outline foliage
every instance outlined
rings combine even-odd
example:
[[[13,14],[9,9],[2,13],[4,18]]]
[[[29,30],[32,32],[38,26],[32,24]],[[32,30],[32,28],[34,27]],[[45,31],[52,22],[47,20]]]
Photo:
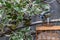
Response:
[[[38,2],[42,0],[37,0],[32,2],[31,0],[17,0],[19,1],[15,0],[1,0],[1,2],[0,2],[3,7],[1,8],[0,9],[1,9],[5,12],[3,13],[8,15],[7,16],[5,19],[7,18],[13,20],[11,19],[16,19],[21,21],[22,19],[23,21],[23,17],[25,17],[22,15],[27,14],[30,16],[42,13],[44,11],[48,11],[49,9],[49,5],[47,3],[41,2],[42,3]],[[15,16],[14,17],[14,15],[15,15]]]
[[[11,35],[10,40],[32,40],[32,35],[29,34],[30,30],[29,27],[27,27],[20,30],[17,30],[17,32],[15,32]],[[27,28],[28,28],[28,29],[27,30]]]
[[[41,14],[42,12],[44,12],[44,11],[49,11],[50,10],[50,6],[42,0],[35,0],[35,1],[32,1],[32,0],[0,0],[0,19],[1,19],[1,24],[3,24],[3,28],[6,24],[13,24],[13,25],[8,25],[10,29],[11,28],[11,29],[15,29],[18,25],[20,22],[23,22],[24,23],[24,25],[26,27],[30,25],[31,18],[30,17],[35,15],[38,15]],[[27,31],[28,28],[25,30],[24,31],[21,31],[20,29],[19,33],[13,33],[13,35],[12,38],[14,38],[14,39],[11,39],[11,40],[15,40],[15,37],[16,37],[16,40],[23,40],[24,39],[25,33],[27,33],[26,31]],[[31,39],[27,39],[27,40],[31,40]],[[27,35],[29,38],[30,36]],[[14,27],[13,26],[14,25]],[[23,38],[21,39],[21,38]],[[17,32],[18,32],[18,31]],[[25,39],[26,40],[26,39]]]

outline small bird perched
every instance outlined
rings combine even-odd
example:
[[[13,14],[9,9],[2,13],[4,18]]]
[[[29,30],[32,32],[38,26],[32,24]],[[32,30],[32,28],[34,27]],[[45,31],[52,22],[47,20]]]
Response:
[[[46,23],[46,21],[48,25],[49,23],[49,17],[51,16],[49,11],[46,12],[45,10],[44,13],[43,11],[40,15],[41,20],[42,18],[43,23]]]

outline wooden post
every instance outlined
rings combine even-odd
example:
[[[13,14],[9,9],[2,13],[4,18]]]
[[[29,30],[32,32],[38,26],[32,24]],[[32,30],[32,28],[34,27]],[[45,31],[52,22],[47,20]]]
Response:
[[[55,26],[49,27],[43,26],[39,26],[37,27],[36,28],[36,37],[37,39],[36,40],[38,39],[38,32],[41,31],[39,32],[44,31],[48,31],[46,30],[50,31],[49,33],[51,37],[49,40],[53,40],[54,40],[52,37],[52,32],[51,31],[54,31],[60,30],[60,26]],[[60,35],[56,34],[56,31],[54,34],[54,35],[58,36]],[[41,40],[43,40],[42,38],[42,34],[41,36]],[[46,39],[44,40],[48,40],[47,38],[48,38],[47,36]],[[57,40],[57,38],[54,39]]]

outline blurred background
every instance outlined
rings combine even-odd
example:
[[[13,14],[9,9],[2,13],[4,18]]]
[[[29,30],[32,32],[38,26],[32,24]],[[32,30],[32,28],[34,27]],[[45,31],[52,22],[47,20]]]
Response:
[[[56,1],[58,0],[44,0],[51,6],[50,10],[51,9],[50,11],[51,15],[50,20],[55,19],[59,19],[60,17],[60,3],[59,2],[60,0]],[[39,16],[41,15],[35,15],[37,16],[32,16],[32,20],[31,21],[33,22],[40,21],[40,17]],[[3,36],[5,37],[0,37],[0,40],[9,40],[9,37]],[[36,25],[32,25],[31,28],[31,30],[36,32]],[[36,40],[36,34],[34,32],[33,36],[33,40]],[[60,22],[54,22],[53,26],[54,25],[60,25]],[[58,32],[59,32],[59,31],[58,30]]]

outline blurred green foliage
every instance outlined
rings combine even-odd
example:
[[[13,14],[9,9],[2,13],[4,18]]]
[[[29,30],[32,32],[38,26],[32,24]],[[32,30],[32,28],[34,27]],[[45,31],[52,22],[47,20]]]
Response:
[[[25,22],[23,22],[25,26],[28,26],[30,25],[30,21],[31,21],[30,17],[32,16],[41,14],[42,12],[50,10],[50,8],[49,4],[45,3],[44,0],[34,0],[36,1],[28,0],[0,0],[0,12],[1,24],[5,25],[8,24],[14,24],[10,26],[12,29],[16,29],[14,28],[18,26],[12,27],[14,25],[20,24],[18,23],[23,21]],[[27,27],[25,31],[24,28],[22,32],[21,30],[17,33],[13,33],[13,36],[10,37],[13,38],[9,40],[32,40],[30,35],[28,35],[30,36],[26,35],[27,39],[23,39],[25,38],[24,35],[25,37],[25,33],[29,33],[27,31],[27,29],[29,29],[29,27],[28,28]],[[15,22],[15,20],[16,20],[16,21]],[[12,21],[13,21],[13,22],[12,23]]]

